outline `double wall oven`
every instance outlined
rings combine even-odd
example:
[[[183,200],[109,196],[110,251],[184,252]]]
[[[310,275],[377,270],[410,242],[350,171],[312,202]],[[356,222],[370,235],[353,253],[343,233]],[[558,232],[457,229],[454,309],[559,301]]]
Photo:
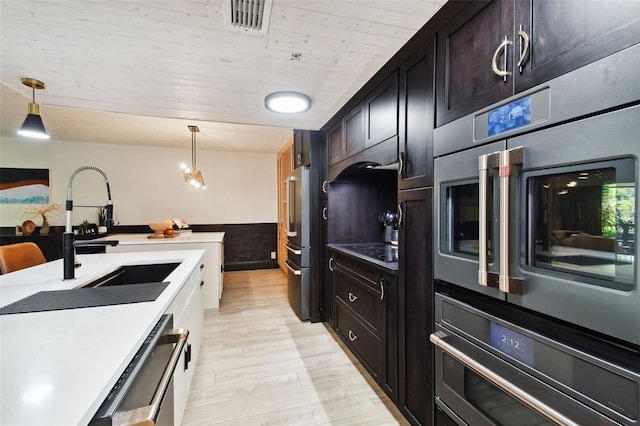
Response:
[[[436,399],[440,417],[457,424],[640,424],[640,292],[637,265],[638,248],[637,239],[640,142],[640,111],[637,76],[624,72],[611,72],[624,65],[635,71],[640,67],[640,46],[635,46],[437,129],[434,141],[435,194],[434,273],[436,280],[436,332],[430,337],[436,348]]]

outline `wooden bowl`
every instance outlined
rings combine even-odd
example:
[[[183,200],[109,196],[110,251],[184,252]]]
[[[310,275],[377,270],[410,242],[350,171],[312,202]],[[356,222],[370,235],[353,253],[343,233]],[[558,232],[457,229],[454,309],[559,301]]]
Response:
[[[164,231],[168,229],[172,229],[172,221],[168,220],[161,222],[152,222],[148,223],[148,226],[153,230],[154,230],[157,235],[163,235]]]

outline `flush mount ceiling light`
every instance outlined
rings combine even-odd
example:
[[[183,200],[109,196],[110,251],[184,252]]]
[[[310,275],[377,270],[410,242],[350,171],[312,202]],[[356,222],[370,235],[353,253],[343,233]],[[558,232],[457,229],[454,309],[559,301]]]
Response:
[[[193,187],[203,189],[207,189],[201,172],[197,169],[196,156],[196,133],[199,132],[199,127],[192,125],[187,125],[188,129],[191,131],[192,137],[192,164],[190,169],[186,164],[182,163],[181,167],[185,181],[192,185]]]
[[[286,114],[294,114],[304,112],[310,109],[311,105],[311,99],[307,96],[301,93],[288,91],[270,93],[265,99],[265,106],[269,111]]]
[[[36,79],[28,78],[22,78],[22,83],[27,86],[32,88],[32,96],[33,102],[29,103],[28,114],[21,127],[17,133],[22,136],[41,139],[49,139],[49,135],[47,133],[40,115],[40,106],[35,101],[35,89],[45,89],[45,83]]]

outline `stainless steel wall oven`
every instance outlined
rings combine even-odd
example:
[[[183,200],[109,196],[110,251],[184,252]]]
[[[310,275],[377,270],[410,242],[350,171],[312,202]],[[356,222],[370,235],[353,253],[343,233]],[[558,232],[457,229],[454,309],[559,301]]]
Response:
[[[441,408],[462,424],[543,424],[556,414],[533,408],[532,419],[540,415],[545,421],[515,422],[508,417],[516,413],[519,419],[529,418],[530,407],[520,410],[521,399],[508,403],[503,415],[489,410],[480,399],[486,392],[502,400],[504,387],[495,393],[494,383],[473,367],[478,365],[502,371],[510,384],[518,382],[535,394],[549,393],[564,401],[564,394],[578,404],[574,410],[568,400],[558,406],[551,397],[548,402],[562,419],[553,422],[584,424],[638,424],[640,353],[640,293],[637,264],[638,252],[637,236],[640,153],[640,99],[637,76],[619,69],[621,65],[631,70],[640,70],[640,45],[635,46],[436,129],[434,140],[434,182],[435,190],[434,269],[440,306],[436,306],[436,332],[432,337],[437,353],[436,391]],[[473,312],[479,325],[471,331],[450,319],[442,306],[456,305],[444,299],[459,294],[466,295],[464,312]],[[576,380],[589,373],[593,382],[579,384],[544,371],[546,363],[569,362]],[[526,342],[526,358],[518,358],[491,339],[501,333],[508,342]],[[611,392],[623,392],[632,399],[624,403],[588,393],[598,388],[599,377]],[[465,415],[452,407],[460,391],[474,408]],[[583,361],[598,367],[581,371]],[[507,324],[502,313],[508,311],[512,313]],[[624,365],[624,374],[613,370]],[[455,321],[472,319],[464,315]]]
[[[435,346],[436,405],[459,424],[480,425],[579,425],[638,424],[640,375],[637,371],[602,359],[531,330],[524,328],[450,297],[438,293],[435,306],[436,330],[430,337]]]

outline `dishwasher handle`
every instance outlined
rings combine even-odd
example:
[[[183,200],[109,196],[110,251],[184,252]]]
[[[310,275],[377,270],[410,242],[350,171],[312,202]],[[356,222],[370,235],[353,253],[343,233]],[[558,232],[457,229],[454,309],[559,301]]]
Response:
[[[157,388],[149,405],[130,410],[124,412],[116,413],[113,424],[121,426],[154,426],[158,418],[166,394],[169,388],[174,372],[182,354],[189,336],[189,331],[185,329],[172,330],[166,337],[168,343],[176,343],[169,361],[163,373]]]

